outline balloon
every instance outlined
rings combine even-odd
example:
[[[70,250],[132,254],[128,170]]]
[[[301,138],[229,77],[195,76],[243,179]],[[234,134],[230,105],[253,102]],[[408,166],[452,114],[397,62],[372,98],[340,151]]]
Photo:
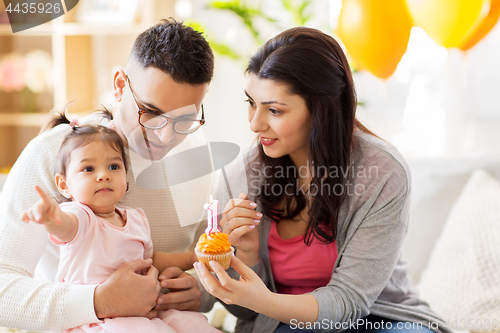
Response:
[[[500,16],[500,0],[491,0],[489,11],[487,15],[473,33],[459,48],[464,51],[468,50],[478,43],[481,39],[485,37],[489,32],[496,24]]]
[[[360,67],[369,71],[379,78],[386,79],[392,75],[406,50],[412,25],[412,21],[404,0],[383,0],[383,6],[379,0],[344,0],[338,23],[337,34],[345,46],[347,52]]]
[[[464,43],[472,34],[488,14],[484,10],[488,5],[489,0],[406,0],[411,15],[416,25],[422,27],[431,38],[435,40],[438,44],[447,48],[458,47]]]

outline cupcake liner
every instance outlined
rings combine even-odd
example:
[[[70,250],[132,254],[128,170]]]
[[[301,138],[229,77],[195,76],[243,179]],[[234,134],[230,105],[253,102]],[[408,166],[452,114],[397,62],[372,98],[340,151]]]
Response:
[[[203,253],[195,249],[195,252],[198,258],[199,262],[201,262],[205,263],[209,270],[209,271],[213,271],[210,265],[209,264],[210,261],[216,261],[222,266],[224,270],[228,269],[230,265],[231,258],[234,252],[234,248],[232,247],[226,252],[217,254]]]

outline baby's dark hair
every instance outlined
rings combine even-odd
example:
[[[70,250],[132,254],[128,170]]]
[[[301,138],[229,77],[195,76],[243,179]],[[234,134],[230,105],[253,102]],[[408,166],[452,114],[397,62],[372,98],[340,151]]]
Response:
[[[106,145],[121,153],[126,172],[128,169],[128,158],[123,141],[117,132],[104,126],[98,125],[82,125],[80,126],[72,124],[72,129],[70,133],[66,135],[57,153],[54,168],[54,174],[59,173],[66,177],[66,169],[69,163],[70,155],[72,151],[79,147],[85,146],[95,139],[102,141]],[[58,113],[49,123],[49,127],[54,127],[60,124],[71,124],[71,123],[64,113]]]

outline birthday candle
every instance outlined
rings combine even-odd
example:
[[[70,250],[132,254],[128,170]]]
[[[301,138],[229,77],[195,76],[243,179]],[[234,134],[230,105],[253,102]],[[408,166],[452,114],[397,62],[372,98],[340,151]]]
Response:
[[[204,209],[207,209],[207,229],[206,227],[205,232],[208,236],[210,232],[211,232],[213,223],[213,213],[210,207],[210,205],[211,204],[207,203],[204,205]]]
[[[222,232],[221,228],[219,227],[218,220],[218,204],[219,204],[218,200],[214,200],[211,194],[210,196],[210,203],[206,203],[204,206],[205,209],[207,209],[207,229],[206,227],[205,232],[208,236],[210,233],[218,232]]]
[[[217,200],[213,200],[213,204],[214,208],[213,214],[214,226],[217,230],[217,232],[222,232],[222,230],[219,225],[218,219],[219,201]]]

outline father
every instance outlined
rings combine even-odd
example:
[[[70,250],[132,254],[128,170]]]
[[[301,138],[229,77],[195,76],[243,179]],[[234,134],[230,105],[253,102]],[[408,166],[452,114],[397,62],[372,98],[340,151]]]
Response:
[[[140,260],[123,265],[102,284],[92,286],[59,284],[32,278],[36,268],[46,281],[54,281],[59,259],[58,249],[50,243],[44,228],[34,223],[24,224],[19,216],[37,200],[35,184],[56,194],[52,166],[60,141],[70,130],[68,125],[61,125],[33,139],[23,152],[9,174],[0,199],[0,326],[40,330],[60,330],[94,322],[101,318],[123,316],[155,316],[158,309],[200,310],[201,294],[195,278],[175,267],[168,268],[161,274],[172,292],[157,298],[158,273],[150,261]],[[119,106],[112,112],[114,119],[109,125],[116,129],[130,149],[133,170],[148,170],[147,166],[162,159],[169,151],[183,141],[204,122],[193,119],[202,119],[202,102],[213,75],[213,54],[207,42],[200,33],[173,20],[164,21],[140,34],[136,40],[125,71],[119,69],[114,76],[114,94]],[[194,240],[197,222],[181,227],[171,193],[167,186],[142,186],[136,182],[137,174],[128,174],[129,190],[122,202],[123,205],[143,208],[150,223],[155,251],[174,252],[184,251]],[[102,116],[92,115],[87,121],[102,121]],[[149,269],[148,275],[139,275],[134,272]]]

